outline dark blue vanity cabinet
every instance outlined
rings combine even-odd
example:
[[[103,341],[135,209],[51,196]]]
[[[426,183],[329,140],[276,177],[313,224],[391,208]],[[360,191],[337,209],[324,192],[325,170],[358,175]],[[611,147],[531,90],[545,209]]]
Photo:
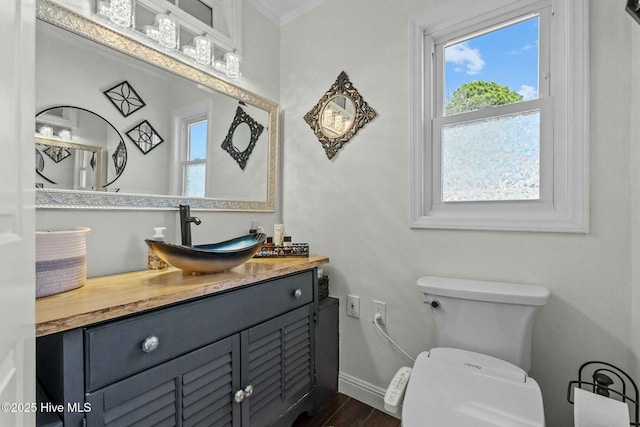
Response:
[[[64,426],[178,425],[183,426],[209,425],[238,427],[289,426],[302,412],[314,412],[316,408],[316,324],[318,316],[317,277],[313,269],[220,293],[98,324],[40,337],[37,342],[37,377],[52,403],[65,405]]]
[[[318,321],[316,325],[316,368],[317,378],[315,395],[318,408],[325,404],[338,390],[339,360],[339,299],[332,297],[328,297],[320,300],[319,307]]]

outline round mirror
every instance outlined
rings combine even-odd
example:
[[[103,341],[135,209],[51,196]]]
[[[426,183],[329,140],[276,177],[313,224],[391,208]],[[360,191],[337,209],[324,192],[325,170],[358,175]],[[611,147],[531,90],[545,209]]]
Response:
[[[320,128],[324,135],[330,138],[336,138],[341,136],[348,132],[353,127],[355,120],[355,104],[349,97],[339,94],[329,99],[323,107],[320,116]]]
[[[250,125],[244,122],[238,125],[233,132],[232,143],[234,147],[238,152],[242,153],[246,151],[249,146],[251,142],[252,135]]]
[[[111,184],[121,176],[126,166],[127,151],[122,137],[113,125],[96,113],[82,108],[69,106],[57,106],[38,113],[36,117],[36,129],[37,147],[41,154],[36,156],[36,168],[38,175],[59,189],[103,189]],[[105,164],[97,164],[98,159]]]

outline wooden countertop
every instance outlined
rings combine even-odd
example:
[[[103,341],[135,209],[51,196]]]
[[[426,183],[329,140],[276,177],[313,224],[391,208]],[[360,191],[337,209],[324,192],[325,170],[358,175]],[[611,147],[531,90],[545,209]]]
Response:
[[[312,255],[307,258],[271,258],[253,259],[228,271],[213,274],[185,275],[181,270],[171,267],[164,270],[147,270],[93,278],[88,279],[83,287],[36,300],[36,336],[42,336],[87,325],[194,298],[314,268],[329,262],[329,257]]]

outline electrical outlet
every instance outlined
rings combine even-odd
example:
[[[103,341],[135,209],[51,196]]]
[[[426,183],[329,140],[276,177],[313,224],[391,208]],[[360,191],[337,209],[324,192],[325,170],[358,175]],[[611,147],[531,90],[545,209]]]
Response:
[[[347,308],[346,306],[347,311],[346,315],[352,317],[356,318],[360,318],[360,297],[358,296],[351,295],[347,295]]]
[[[375,321],[375,318],[376,314],[380,314],[380,320],[377,322],[381,325],[385,325],[386,323],[386,303],[381,301],[373,300],[373,315],[374,319],[371,320]]]

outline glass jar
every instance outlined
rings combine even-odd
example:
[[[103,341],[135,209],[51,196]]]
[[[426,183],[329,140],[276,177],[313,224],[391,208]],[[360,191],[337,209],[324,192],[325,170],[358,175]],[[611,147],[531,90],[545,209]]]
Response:
[[[157,14],[155,20],[155,24],[158,29],[158,43],[162,46],[168,49],[177,49],[179,45],[178,34],[178,26],[176,22],[168,11],[167,14]]]

